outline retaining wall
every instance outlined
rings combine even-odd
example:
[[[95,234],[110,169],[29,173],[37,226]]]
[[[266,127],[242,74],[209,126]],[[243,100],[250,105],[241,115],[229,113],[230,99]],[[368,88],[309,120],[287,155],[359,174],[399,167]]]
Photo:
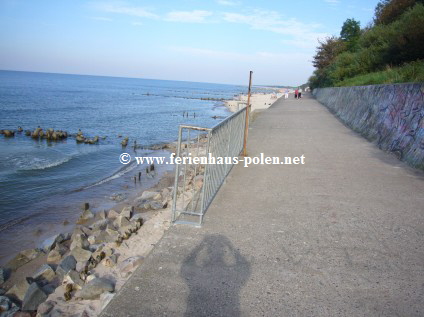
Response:
[[[417,168],[424,170],[424,83],[411,83],[407,84],[376,85],[333,88],[324,88],[314,89],[313,94],[317,100],[328,108],[348,126],[379,146],[383,150],[396,154],[398,158]]]

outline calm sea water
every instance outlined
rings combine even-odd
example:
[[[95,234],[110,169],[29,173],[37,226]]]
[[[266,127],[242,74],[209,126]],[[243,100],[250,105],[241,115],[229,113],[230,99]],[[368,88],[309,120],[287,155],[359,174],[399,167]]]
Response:
[[[86,137],[107,136],[95,145],[77,144],[74,138],[58,142],[38,141],[19,133],[13,138],[0,137],[0,263],[9,257],[11,253],[33,246],[53,231],[64,230],[59,228],[64,219],[74,220],[80,211],[77,206],[88,200],[98,207],[107,207],[107,196],[113,193],[121,193],[124,185],[134,174],[133,168],[143,168],[134,166],[122,166],[117,158],[123,152],[118,135],[128,136],[132,145],[135,139],[139,145],[149,145],[176,140],[179,123],[210,127],[219,122],[212,116],[225,117],[230,114],[219,100],[200,100],[205,98],[228,99],[246,91],[246,87],[228,85],[172,81],[72,75],[5,71],[0,71],[0,129],[15,129],[19,126],[33,131],[36,127],[59,129],[74,133],[81,129]],[[151,151],[139,150],[138,155],[158,155]],[[189,117],[183,117],[183,112],[189,112]],[[144,186],[152,185],[148,181]]]

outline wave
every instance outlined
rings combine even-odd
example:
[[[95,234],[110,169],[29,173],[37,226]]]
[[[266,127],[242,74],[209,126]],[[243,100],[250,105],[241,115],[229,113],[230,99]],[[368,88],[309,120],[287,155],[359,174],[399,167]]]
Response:
[[[18,218],[16,218],[6,222],[6,223],[0,225],[0,232],[1,232],[9,228],[25,221],[33,217],[40,215],[42,213],[33,213],[33,214],[25,216]]]
[[[63,164],[69,161],[74,158],[73,156],[69,156],[59,160],[53,161],[47,160],[49,159],[37,158],[33,158],[29,165],[30,166],[26,166],[18,168],[17,171],[27,171],[42,170],[58,166]]]
[[[134,161],[129,164],[124,166],[113,174],[95,183],[81,188],[75,191],[79,191],[91,188],[105,183],[118,178],[133,170],[137,167],[136,161]]]

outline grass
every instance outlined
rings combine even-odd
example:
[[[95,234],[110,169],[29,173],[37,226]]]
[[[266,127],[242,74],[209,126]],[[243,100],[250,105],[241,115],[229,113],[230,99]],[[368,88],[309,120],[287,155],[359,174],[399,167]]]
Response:
[[[418,60],[418,61],[407,63],[402,66],[398,67],[387,67],[386,70],[375,72],[346,79],[336,84],[337,87],[348,86],[361,86],[365,85],[388,84],[394,83],[417,82],[424,82],[424,60]]]

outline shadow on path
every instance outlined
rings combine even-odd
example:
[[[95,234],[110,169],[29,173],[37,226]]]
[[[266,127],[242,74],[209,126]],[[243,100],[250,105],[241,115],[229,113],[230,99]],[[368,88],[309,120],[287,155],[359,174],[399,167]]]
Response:
[[[239,292],[247,280],[250,274],[250,264],[234,247],[228,238],[222,235],[207,235],[197,247],[186,257],[181,268],[181,275],[189,287],[190,292],[187,301],[187,308],[185,316],[231,316],[235,317],[240,316]]]

